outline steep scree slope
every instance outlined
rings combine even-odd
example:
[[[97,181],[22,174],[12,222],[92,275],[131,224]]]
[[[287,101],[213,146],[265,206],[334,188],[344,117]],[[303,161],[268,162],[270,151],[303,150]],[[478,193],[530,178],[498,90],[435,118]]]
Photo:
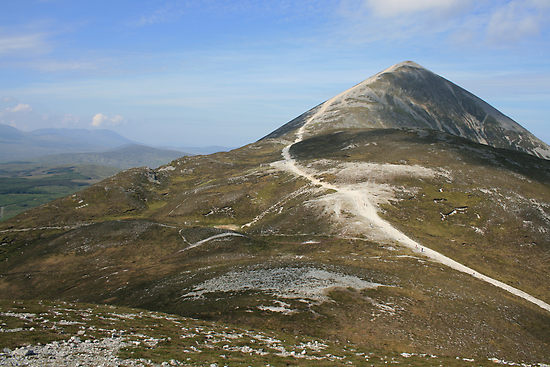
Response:
[[[373,76],[338,95],[309,126],[304,133],[306,137],[320,133],[348,128],[407,128],[432,129],[463,137],[490,146],[517,150],[529,153],[541,158],[550,159],[550,147],[514,121],[471,93],[411,61],[407,61],[395,65]],[[263,138],[277,138],[295,131],[303,125],[311,115],[324,106],[324,102]]]

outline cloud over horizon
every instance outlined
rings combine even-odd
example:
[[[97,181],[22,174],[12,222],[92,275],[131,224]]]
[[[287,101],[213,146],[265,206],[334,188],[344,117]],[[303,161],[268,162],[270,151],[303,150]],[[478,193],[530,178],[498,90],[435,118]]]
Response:
[[[7,107],[6,110],[8,112],[14,113],[21,112],[28,112],[33,110],[29,104],[20,103],[12,107]]]
[[[99,127],[107,125],[111,125],[112,126],[120,124],[125,121],[124,120],[123,116],[117,114],[110,117],[102,113],[98,113],[93,116],[91,124],[92,127]]]

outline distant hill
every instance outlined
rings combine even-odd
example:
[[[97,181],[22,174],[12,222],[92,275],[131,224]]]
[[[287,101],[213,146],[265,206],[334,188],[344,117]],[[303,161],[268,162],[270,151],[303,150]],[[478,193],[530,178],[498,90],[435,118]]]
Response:
[[[112,131],[104,129],[91,130],[81,129],[40,129],[29,132],[25,132],[9,126],[0,124],[0,162],[28,160],[39,156],[63,153],[90,152],[98,152],[116,148],[133,143],[132,141]]]
[[[174,150],[161,149],[135,144],[130,144],[116,149],[104,152],[80,153],[68,153],[51,155],[40,158],[35,161],[45,165],[77,165],[88,164],[119,168],[124,169],[135,167],[146,166],[154,168],[167,163],[173,160],[190,154]]]
[[[24,133],[17,129],[7,125],[0,124],[0,141],[1,143],[8,142],[21,139],[24,137]]]

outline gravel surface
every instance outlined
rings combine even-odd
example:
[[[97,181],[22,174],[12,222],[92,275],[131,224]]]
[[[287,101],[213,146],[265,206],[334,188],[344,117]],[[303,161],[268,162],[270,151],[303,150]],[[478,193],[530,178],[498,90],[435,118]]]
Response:
[[[69,340],[61,341],[56,341],[43,345],[35,345],[23,347],[12,350],[5,348],[0,355],[0,366],[35,366],[40,367],[45,366],[58,367],[97,366],[109,367],[124,366],[158,366],[150,361],[142,360],[121,359],[116,356],[119,350],[131,344],[126,338],[120,336],[108,337],[100,339],[82,341],[80,338],[73,336]]]

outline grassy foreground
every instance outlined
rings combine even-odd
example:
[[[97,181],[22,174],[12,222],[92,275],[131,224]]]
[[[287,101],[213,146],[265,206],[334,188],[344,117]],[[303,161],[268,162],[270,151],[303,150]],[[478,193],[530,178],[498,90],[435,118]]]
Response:
[[[16,301],[0,300],[0,346],[4,350],[0,355],[0,364],[5,363],[13,348],[24,346],[29,350],[36,345],[66,341],[76,344],[81,343],[93,344],[107,338],[120,340],[122,347],[114,351],[123,362],[137,361],[147,367],[165,362],[171,365],[212,366],[211,364],[233,366],[287,366],[291,365],[310,366],[360,365],[379,366],[394,364],[405,366],[495,366],[497,359],[479,360],[468,358],[454,358],[423,354],[391,353],[359,347],[351,343],[339,344],[329,341],[294,335],[245,329],[226,324],[199,320],[162,313],[122,307],[74,303],[38,301]],[[40,360],[38,354],[24,357],[26,363]],[[76,361],[79,355],[65,356]]]

